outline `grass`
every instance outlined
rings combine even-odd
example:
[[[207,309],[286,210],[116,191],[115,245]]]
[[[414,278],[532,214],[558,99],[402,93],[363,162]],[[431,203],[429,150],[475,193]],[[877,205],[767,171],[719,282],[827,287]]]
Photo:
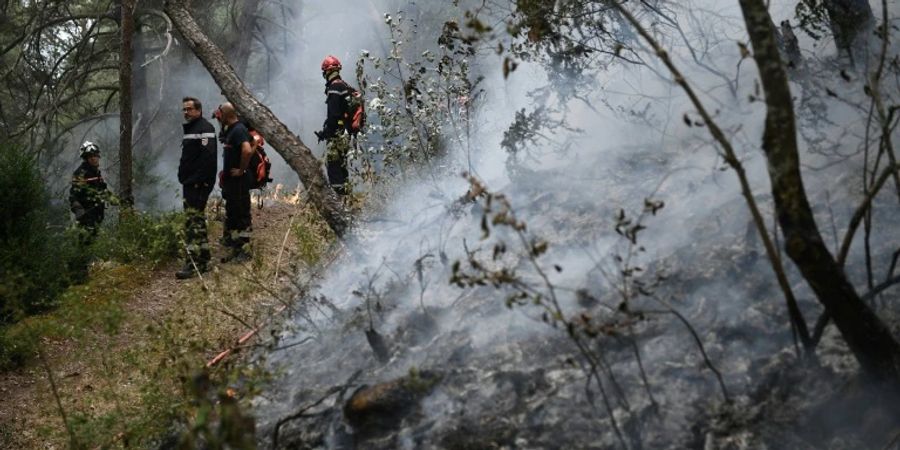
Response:
[[[310,266],[318,264],[322,255],[324,255],[330,243],[334,241],[334,233],[318,216],[314,210],[308,209],[303,209],[298,212],[291,230],[296,238],[296,253],[300,260]]]
[[[64,425],[41,362],[32,360],[14,373],[0,374],[0,385],[20,386],[0,401],[0,448],[25,448],[64,447],[83,448],[156,447],[164,437],[186,444],[231,442],[232,448],[241,448],[247,435],[221,435],[216,421],[248,425],[240,410],[269,375],[263,370],[239,358],[231,358],[210,371],[204,370],[205,363],[219,351],[233,346],[236,337],[265,320],[283,301],[272,296],[280,288],[273,284],[274,265],[290,222],[289,214],[295,214],[280,273],[288,272],[285,266],[299,262],[312,265],[320,260],[330,241],[328,228],[308,208],[283,205],[268,210],[268,228],[256,227],[254,261],[243,265],[222,265],[201,279],[178,283],[172,275],[178,262],[156,258],[142,258],[146,263],[94,264],[88,283],[70,288],[61,296],[59,308],[46,314],[30,317],[8,329],[2,338],[26,355],[41,345],[58,388],[60,402],[67,417],[68,430]],[[220,223],[210,220],[212,242],[220,233]]]
[[[98,332],[115,333],[121,324],[123,311],[122,305],[130,296],[130,291],[148,280],[145,270],[138,266],[113,266],[99,269],[89,283],[71,287],[62,293],[58,301],[59,306],[50,313],[28,317],[3,329],[0,341],[9,360],[20,364],[29,356],[36,352],[36,348],[41,339],[49,340],[82,339],[89,334]]]
[[[109,337],[117,334],[129,321],[126,311],[126,305],[134,289],[148,282],[151,273],[141,266],[119,265],[102,265],[94,270],[88,283],[70,288],[61,295],[58,308],[46,314],[29,317],[7,328],[3,339],[17,346],[16,350],[21,353],[35,353],[39,345],[47,355],[48,366],[61,386],[72,387],[60,399],[67,410],[71,407],[70,424],[75,428],[88,421],[80,407],[87,399],[88,410],[104,409],[105,399],[92,393],[110,394],[105,391],[96,389],[108,381],[89,369],[98,365],[98,360],[108,358],[109,348],[102,348]],[[50,441],[69,441],[59,416],[58,409],[46,406],[56,403],[49,389],[41,389],[25,406],[24,416],[34,413],[33,429],[38,436],[48,437]],[[101,428],[92,426],[79,428],[84,443],[99,442],[93,432],[102,432]],[[46,376],[46,371],[37,363],[33,363],[32,371]],[[10,444],[22,444],[14,441]]]

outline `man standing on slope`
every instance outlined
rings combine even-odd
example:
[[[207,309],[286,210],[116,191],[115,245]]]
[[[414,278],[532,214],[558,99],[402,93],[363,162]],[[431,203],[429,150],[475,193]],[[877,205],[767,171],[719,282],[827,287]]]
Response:
[[[210,253],[205,212],[208,199],[215,183],[217,167],[217,154],[216,133],[212,124],[202,117],[202,104],[198,99],[191,97],[184,97],[182,110],[185,121],[183,128],[182,152],[178,170],[178,180],[183,186],[183,205],[186,217],[185,228],[186,246],[186,259],[184,267],[175,274],[177,279],[186,279],[207,271],[210,258]]]
[[[350,175],[346,165],[346,157],[350,147],[349,137],[346,131],[345,122],[349,107],[348,100],[352,92],[350,87],[340,77],[341,63],[336,57],[328,55],[321,64],[322,74],[326,81],[326,92],[327,115],[322,130],[315,133],[319,141],[327,140],[326,167],[329,182],[336,193],[343,195],[348,194],[346,184]]]
[[[231,247],[231,253],[222,259],[222,262],[242,262],[250,259],[249,244],[252,227],[250,190],[253,185],[253,175],[248,169],[253,152],[253,141],[245,125],[239,121],[234,106],[230,103],[224,103],[219,108],[215,115],[221,122],[224,135],[222,194],[226,204],[225,240],[227,246]]]

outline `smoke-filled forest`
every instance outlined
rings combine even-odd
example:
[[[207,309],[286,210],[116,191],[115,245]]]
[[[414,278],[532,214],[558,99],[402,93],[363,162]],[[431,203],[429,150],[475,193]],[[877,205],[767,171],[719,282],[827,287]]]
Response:
[[[900,449],[900,170],[895,143],[900,139],[900,4],[886,0],[321,0],[5,0],[0,9],[0,448],[303,449],[876,449]]]

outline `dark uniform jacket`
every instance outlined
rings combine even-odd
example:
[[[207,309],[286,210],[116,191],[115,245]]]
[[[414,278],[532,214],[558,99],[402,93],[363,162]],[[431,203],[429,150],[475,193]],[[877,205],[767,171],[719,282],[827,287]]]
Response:
[[[201,117],[183,125],[184,136],[182,142],[182,151],[178,171],[179,182],[186,185],[191,184],[206,184],[210,186],[214,186],[217,170],[216,133],[214,127],[205,119]]]
[[[327,108],[327,116],[323,128],[325,139],[330,139],[336,135],[344,132],[345,128],[344,120],[348,109],[348,99],[352,92],[348,85],[339,77],[337,77],[327,82],[325,91]]]
[[[108,189],[99,169],[84,161],[74,172],[69,194],[69,200],[72,211],[78,219],[87,218],[97,220],[102,220],[104,213],[105,206],[104,202],[108,199],[109,195]]]

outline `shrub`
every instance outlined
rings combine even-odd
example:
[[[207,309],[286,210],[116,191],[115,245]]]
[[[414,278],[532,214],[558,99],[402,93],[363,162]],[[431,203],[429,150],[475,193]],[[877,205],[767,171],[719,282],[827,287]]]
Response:
[[[82,231],[72,227],[67,229],[51,224],[68,221],[68,211],[52,207],[44,180],[34,160],[14,145],[0,144],[0,222],[0,370],[20,365],[33,355],[40,338],[47,330],[37,329],[25,323],[14,325],[29,316],[49,310],[65,303],[79,304],[79,295],[81,290],[70,285],[86,281],[88,261],[96,258],[120,262],[155,265],[176,255],[181,247],[182,214],[174,213],[159,215],[136,212],[122,216],[118,221],[103,227],[91,246],[83,247]],[[65,310],[69,313],[83,311],[74,306]],[[72,320],[83,322],[86,317],[79,317]],[[107,316],[114,310],[103,310]]]
[[[42,311],[51,306],[59,293],[69,285],[73,277],[70,263],[76,255],[77,250],[75,237],[72,233],[51,227],[48,220],[53,216],[44,182],[33,158],[12,145],[0,143],[0,197],[4,200],[0,208],[0,325],[13,322],[25,315]]]
[[[32,328],[16,326],[0,327],[0,370],[4,370],[20,366],[35,354],[40,337]]]
[[[438,40],[439,46],[436,51],[422,47],[416,47],[414,37],[422,25],[400,12],[396,16],[386,15],[384,19],[389,31],[391,47],[388,55],[380,58],[365,51],[357,62],[357,83],[368,102],[368,131],[370,138],[363,136],[360,145],[351,152],[351,156],[363,167],[364,175],[368,166],[376,166],[385,174],[418,173],[423,168],[433,171],[442,168],[449,173],[458,173],[462,169],[471,170],[471,137],[477,129],[476,115],[480,107],[480,98],[483,91],[479,86],[482,80],[470,66],[469,59],[476,53],[473,43],[466,40],[457,23],[452,21],[444,23]],[[442,165],[434,165],[435,160],[446,157],[453,148],[461,150],[468,160],[464,166],[442,161]],[[372,75],[365,74],[366,66]]]
[[[92,251],[97,258],[108,260],[113,260],[123,263],[146,263],[152,265],[156,265],[177,255],[182,247],[184,217],[182,213],[172,212],[160,215],[155,215],[143,212],[136,211],[120,217],[118,222],[115,226],[102,229],[93,245]]]
[[[292,227],[292,231],[297,239],[297,250],[300,260],[311,266],[319,262],[334,238],[333,232],[327,225],[317,214],[314,210],[304,208],[299,211],[295,222]]]

